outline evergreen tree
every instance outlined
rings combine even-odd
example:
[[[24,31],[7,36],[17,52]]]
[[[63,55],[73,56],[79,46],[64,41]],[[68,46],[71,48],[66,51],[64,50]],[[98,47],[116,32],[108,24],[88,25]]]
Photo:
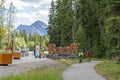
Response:
[[[73,26],[72,22],[73,24],[72,19],[72,6],[71,8],[72,1],[70,0],[57,0],[56,3],[57,4],[53,6],[53,3],[51,7],[52,7],[50,10],[50,14],[49,18],[50,22],[49,20],[49,26],[50,24],[49,29],[50,41],[51,43],[55,43],[57,46],[61,46],[68,45],[72,42],[72,26]]]
[[[108,3],[110,3],[110,10],[112,14],[112,15],[116,16],[120,16],[120,0],[112,0]]]
[[[25,39],[26,45],[28,41],[28,36],[25,30],[22,30],[21,36]]]
[[[73,26],[74,28],[77,27],[73,24],[75,23],[74,18],[74,13],[73,15],[74,10],[72,8],[72,1],[70,0],[63,0],[63,1],[60,6],[63,6],[59,9],[61,10],[59,14],[58,13],[58,18],[62,19],[61,20],[60,26],[58,26],[61,32],[60,37],[61,35],[61,42],[60,40],[61,46],[67,46],[74,42],[75,42],[75,37],[72,37],[76,34],[72,34],[76,32],[74,31],[73,30]]]
[[[104,19],[106,19],[107,15],[107,10],[109,10],[105,8],[107,8],[107,0],[97,0],[93,1],[89,0],[79,0],[77,3],[77,14],[76,14],[79,18],[77,19],[80,19],[79,22],[85,32],[86,38],[86,43],[89,44],[85,47],[88,47],[86,48],[93,51],[91,52],[95,53],[93,55],[98,57],[102,57],[105,55],[103,55],[105,51],[104,50],[104,43],[103,39],[104,33]]]
[[[111,60],[112,57],[115,58],[120,56],[120,17],[110,17],[112,18],[108,18],[106,22],[106,41],[107,51],[107,55]]]
[[[81,49],[88,49],[92,51],[93,55],[94,56],[99,57],[103,57],[105,56],[106,48],[108,48],[109,45],[105,46],[106,40],[105,32],[106,30],[105,25],[105,21],[106,19],[111,17],[112,16],[119,16],[120,14],[120,1],[118,0],[57,0],[55,4],[54,2],[54,6],[52,1],[52,3],[51,10],[50,8],[49,25],[50,25],[49,28],[50,42],[53,43],[54,43],[58,46],[64,46],[68,45],[73,42],[79,42],[81,45]],[[75,33],[76,31],[77,33],[77,34]],[[73,39],[75,38],[76,40]]]
[[[51,3],[51,7],[49,11],[49,20],[48,33],[51,37],[50,39],[50,43],[51,43],[55,42],[56,38],[55,40],[56,35],[55,37],[56,34],[54,30],[56,26],[55,23],[55,4],[53,3],[56,3],[52,0]]]
[[[82,27],[80,26],[78,30],[77,31],[76,38],[76,42],[79,43],[80,43],[80,48],[79,46],[80,50],[86,50],[86,44],[87,46],[86,41],[86,36],[84,31]]]

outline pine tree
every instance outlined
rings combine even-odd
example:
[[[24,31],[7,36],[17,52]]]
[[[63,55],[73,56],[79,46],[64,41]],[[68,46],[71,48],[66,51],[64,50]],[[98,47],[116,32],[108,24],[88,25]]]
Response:
[[[107,17],[108,16],[107,13],[108,9],[107,8],[108,6],[106,2],[109,2],[106,0],[93,0],[95,1],[89,0],[79,0],[76,5],[77,5],[77,12],[76,16],[78,16],[78,20],[80,24],[85,32],[86,38],[86,45],[87,43],[86,47],[87,49],[92,50],[92,51],[94,54],[94,56],[101,57],[105,56],[103,54],[105,49],[104,49],[103,45],[104,47],[104,40],[103,42],[104,34],[104,21]],[[101,53],[102,51],[103,53]]]
[[[72,26],[73,26],[72,22],[73,24],[72,19],[72,15],[73,17],[72,12],[72,1],[70,0],[58,0],[56,1],[56,5],[54,5],[54,7],[52,6],[50,13],[49,21],[50,19],[49,26],[50,24],[49,28],[50,42],[53,43],[54,43],[58,46],[62,46],[66,45],[68,46],[72,41]],[[54,17],[50,17],[53,15],[54,13]]]
[[[106,21],[106,39],[105,37],[106,41],[107,51],[106,52],[108,53],[106,53],[109,58],[111,59],[112,57],[115,58],[120,56],[120,48],[119,50],[120,46],[120,17],[110,17],[112,18],[108,18]]]
[[[120,16],[120,0],[111,0],[110,3],[110,7],[112,15],[116,16]]]
[[[110,16],[109,17],[106,21],[105,24],[106,22],[105,29],[105,33],[106,33],[105,38],[106,50],[106,54],[108,58],[109,56],[109,59],[113,58],[117,59],[115,58],[119,58],[120,54],[120,49],[119,51],[120,45],[120,27],[119,29],[120,25],[119,26],[120,22],[120,1],[118,0],[113,0],[109,1],[109,12]]]
[[[55,2],[52,0],[51,5],[51,7],[49,13],[49,20],[48,33],[51,37],[50,38],[50,43],[56,43],[56,39],[57,41],[56,37],[57,31],[55,31],[56,25],[55,20],[56,8],[55,10],[56,5],[55,7]]]
[[[76,32],[74,31],[73,33],[73,26],[74,28],[77,26],[74,25],[75,21],[73,20],[74,16],[73,12],[74,12],[72,9],[72,1],[70,0],[63,0],[62,5],[59,6],[63,6],[61,8],[60,14],[58,15],[62,15],[60,17],[58,16],[61,20],[61,23],[59,27],[61,32],[61,36],[60,34],[61,38],[61,42],[60,40],[61,44],[61,46],[68,46],[72,43],[75,42],[75,37],[72,37],[76,34],[73,35],[71,34]]]

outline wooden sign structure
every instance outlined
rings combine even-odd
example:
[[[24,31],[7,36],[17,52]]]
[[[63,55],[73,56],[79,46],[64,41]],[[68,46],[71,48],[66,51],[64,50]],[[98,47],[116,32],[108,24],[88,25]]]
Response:
[[[48,53],[51,54],[71,54],[69,55],[73,54],[76,55],[78,51],[79,43],[74,43],[70,44],[70,47],[56,47],[56,45],[54,44],[49,44],[48,47]]]
[[[49,54],[55,54],[56,50],[55,52],[56,45],[54,44],[49,44],[48,46],[48,50]]]
[[[79,46],[79,43],[72,43],[70,46],[70,54],[77,54]]]
[[[57,47],[56,50],[56,54],[62,54],[62,47]]]
[[[69,47],[62,47],[62,50],[63,54],[69,54],[70,52],[70,51]]]

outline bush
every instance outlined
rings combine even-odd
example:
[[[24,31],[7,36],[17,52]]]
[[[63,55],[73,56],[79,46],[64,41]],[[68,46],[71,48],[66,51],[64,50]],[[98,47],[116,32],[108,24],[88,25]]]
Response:
[[[120,57],[117,61],[117,64],[120,64]]]

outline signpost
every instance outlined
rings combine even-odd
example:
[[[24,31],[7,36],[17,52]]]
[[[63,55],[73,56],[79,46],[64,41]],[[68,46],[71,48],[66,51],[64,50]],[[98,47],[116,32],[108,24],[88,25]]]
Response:
[[[38,45],[36,45],[35,52],[35,58],[40,58],[40,46]]]

